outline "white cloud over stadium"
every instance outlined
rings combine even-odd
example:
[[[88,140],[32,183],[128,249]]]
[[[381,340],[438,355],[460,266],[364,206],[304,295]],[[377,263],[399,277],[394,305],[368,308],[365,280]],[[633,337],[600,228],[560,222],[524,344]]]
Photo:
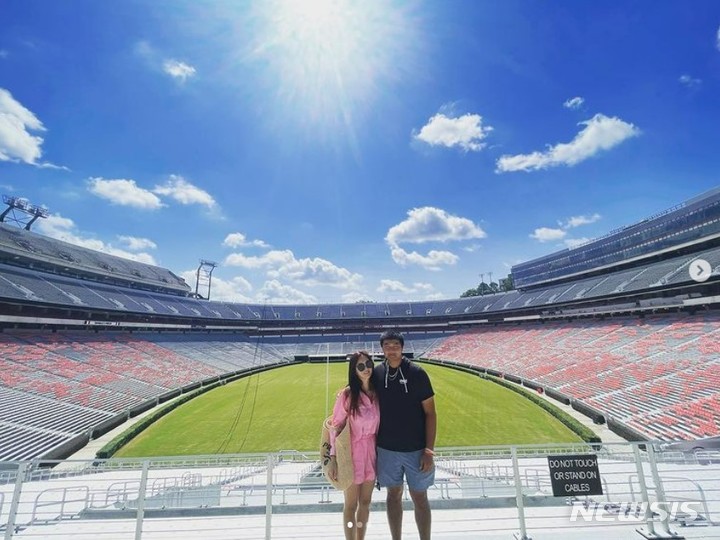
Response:
[[[481,151],[486,145],[484,140],[493,129],[491,126],[483,126],[483,118],[477,114],[467,114],[457,117],[449,117],[442,113],[436,113],[418,132],[413,134],[414,139],[432,146],[441,146],[449,148],[457,147],[465,151]]]
[[[361,275],[336,265],[329,261],[318,257],[297,259],[291,250],[272,250],[260,256],[248,256],[239,252],[228,255],[223,263],[227,266],[235,266],[253,270],[262,269],[268,277],[275,279],[287,279],[308,286],[329,286],[344,289],[350,289],[358,287],[362,279]]]
[[[100,177],[96,178],[90,178],[88,182],[88,190],[93,194],[114,204],[122,206],[128,206],[145,210],[153,210],[158,209],[164,206],[160,198],[149,190],[139,187],[135,181],[131,179],[106,179]]]
[[[401,266],[410,265],[418,265],[430,270],[438,270],[442,266],[455,264],[459,258],[456,254],[446,250],[430,250],[424,255],[414,251],[408,251],[400,246],[407,243],[422,244],[431,242],[438,243],[443,243],[485,238],[486,234],[480,227],[468,219],[450,214],[444,210],[433,207],[413,208],[407,212],[407,219],[392,227],[388,230],[385,239],[391,250],[391,255],[394,261]]]
[[[535,230],[528,236],[542,243],[563,240],[565,246],[572,248],[585,243],[590,239],[584,237],[580,238],[567,238],[569,230],[586,225],[593,224],[600,220],[603,217],[597,213],[586,215],[581,215],[573,216],[565,220],[558,221],[559,228],[545,227],[540,227]]]
[[[37,161],[42,157],[42,146],[44,139],[37,134],[47,131],[45,127],[35,114],[16,100],[8,90],[0,87],[0,161],[5,161],[29,164],[41,168],[68,169],[46,162]]]
[[[503,155],[496,162],[496,172],[531,171],[560,166],[573,166],[600,153],[611,149],[626,140],[640,135],[640,130],[634,125],[615,117],[608,117],[601,114],[597,114],[592,118],[579,124],[584,127],[571,142],[557,144],[542,152],[536,151],[529,154]]]

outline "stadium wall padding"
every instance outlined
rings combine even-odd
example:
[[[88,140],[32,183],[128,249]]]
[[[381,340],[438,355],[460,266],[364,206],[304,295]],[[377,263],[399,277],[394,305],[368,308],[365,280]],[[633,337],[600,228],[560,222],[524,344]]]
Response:
[[[173,398],[178,396],[182,393],[180,389],[175,389],[175,390],[162,394],[161,394],[158,398],[159,403],[163,403]]]
[[[522,385],[533,390],[538,391],[545,391],[544,387],[540,384],[530,380],[522,379]]]
[[[156,406],[159,402],[158,398],[153,398],[131,408],[130,407],[129,414],[130,417],[134,417]]]
[[[570,404],[572,408],[585,415],[592,419],[594,423],[599,424],[604,424],[606,421],[605,416],[602,412],[595,408],[585,404],[577,400],[572,399]]]
[[[650,440],[649,438],[638,431],[622,423],[611,418],[607,418],[607,425],[609,429],[621,437],[629,441],[646,441]]]
[[[70,456],[87,445],[90,439],[89,434],[82,434],[74,437],[51,450],[43,455],[40,459],[43,460],[63,460]]]
[[[92,438],[94,439],[99,437],[110,431],[125,422],[128,418],[127,412],[124,412],[117,415],[98,424],[92,428]]]
[[[571,401],[570,397],[554,389],[545,387],[545,391],[546,395],[566,405],[570,405]]]

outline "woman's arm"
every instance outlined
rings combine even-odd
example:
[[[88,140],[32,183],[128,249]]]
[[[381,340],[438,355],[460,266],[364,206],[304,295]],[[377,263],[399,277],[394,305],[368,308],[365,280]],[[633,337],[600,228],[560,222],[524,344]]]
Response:
[[[346,424],[348,415],[348,396],[349,392],[347,388],[341,391],[337,396],[333,411],[332,420],[332,428],[329,432],[331,448],[330,453],[331,456],[335,456],[335,441],[338,434]]]

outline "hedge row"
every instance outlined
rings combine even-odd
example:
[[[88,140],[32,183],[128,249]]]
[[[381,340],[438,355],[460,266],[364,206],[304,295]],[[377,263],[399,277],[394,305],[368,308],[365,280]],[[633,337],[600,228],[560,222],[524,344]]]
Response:
[[[591,443],[601,442],[601,439],[589,428],[568,414],[537,395],[513,383],[508,382],[500,378],[489,375],[481,375],[481,377],[501,385],[513,391],[522,395],[551,414],[552,415],[586,442]]]
[[[221,382],[215,382],[209,385],[204,386],[186,394],[149,415],[144,418],[104,445],[96,454],[96,459],[105,459],[109,458],[135,437],[156,421],[176,408],[199,395],[208,391],[218,386]]]

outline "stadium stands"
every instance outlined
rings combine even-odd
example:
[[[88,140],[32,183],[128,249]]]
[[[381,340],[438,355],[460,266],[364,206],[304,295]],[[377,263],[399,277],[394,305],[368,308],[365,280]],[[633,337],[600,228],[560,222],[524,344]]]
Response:
[[[720,313],[707,313],[694,316],[680,315],[655,316],[642,319],[584,320],[481,328],[451,336],[426,354],[430,358],[471,364],[538,383],[596,408],[609,417],[624,423],[654,439],[683,439],[720,434]]]
[[[380,356],[377,335],[381,329],[397,326],[407,333],[407,353],[471,364],[532,381],[574,399],[651,438],[686,438],[717,434],[720,429],[717,368],[720,363],[720,315],[700,310],[693,318],[686,315],[703,301],[718,304],[720,296],[720,193],[718,189],[573,250],[565,250],[516,266],[512,271],[520,290],[467,298],[411,302],[371,302],[348,304],[286,305],[208,301],[192,297],[185,282],[169,270],[126,260],[0,224],[0,347],[0,460],[14,456],[40,456],[76,435],[180,389],[243,370],[300,359],[338,359],[360,348]],[[712,270],[709,288],[692,281],[688,268],[699,256],[709,262]],[[581,319],[623,312],[627,318]],[[66,330],[86,325],[88,331]]]
[[[688,264],[699,256],[712,263],[714,276],[720,275],[720,247],[713,247],[692,255],[677,256],[665,261],[614,273],[606,276],[587,278],[575,282],[527,291],[513,291],[485,296],[428,302],[408,303],[386,303],[271,306],[210,301],[91,282],[18,267],[0,264],[0,297],[6,301],[32,302],[51,305],[85,307],[111,312],[130,313],[212,321],[245,321],[249,324],[259,321],[294,322],[306,322],[322,320],[407,319],[448,318],[550,307],[568,302],[598,299],[627,295],[632,292],[643,292],[670,285],[692,282],[687,270]]]
[[[102,422],[170,391],[203,380],[252,367],[287,361],[271,347],[213,336],[186,337],[181,335],[169,337],[157,333],[144,335],[119,332],[103,334],[84,332],[56,333],[34,332],[4,332],[0,336],[0,460],[28,459],[40,456],[77,435],[82,434]]]
[[[56,267],[56,271],[64,270],[64,273],[75,272],[92,279],[106,280],[110,277],[118,281],[135,287],[144,285],[179,294],[187,294],[190,288],[182,279],[167,269],[130,260],[80,247],[76,245],[47,237],[0,222],[0,262],[15,262],[22,261],[27,265],[34,265],[50,267]]]
[[[567,249],[513,266],[512,271],[516,287],[523,288],[573,276],[576,278],[587,272],[604,267],[608,272],[611,267],[633,260],[642,259],[675,249],[704,242],[720,233],[720,187],[708,192],[635,224],[617,230],[579,246]]]

